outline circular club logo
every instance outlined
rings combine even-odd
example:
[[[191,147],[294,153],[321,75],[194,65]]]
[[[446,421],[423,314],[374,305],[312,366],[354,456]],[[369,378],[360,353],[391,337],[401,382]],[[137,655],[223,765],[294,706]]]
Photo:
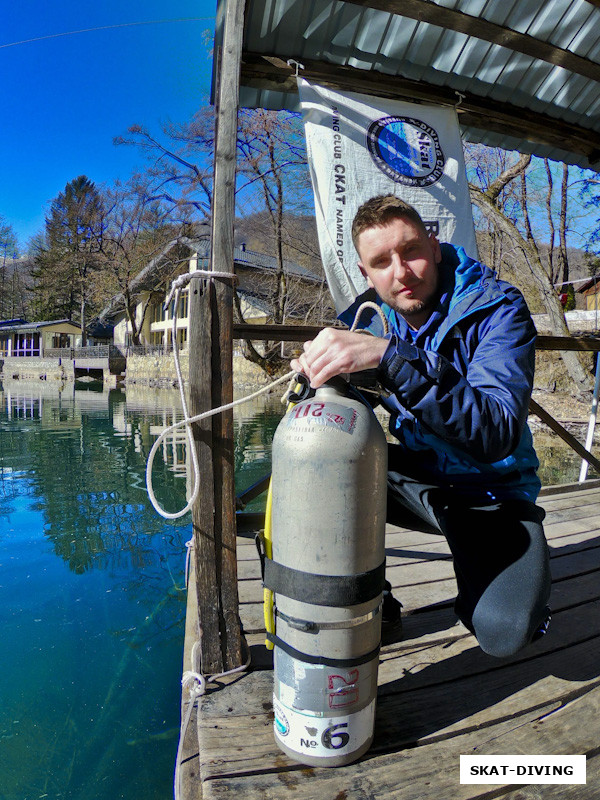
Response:
[[[388,116],[372,122],[367,133],[367,146],[376,165],[387,175],[396,182],[404,185],[422,187],[430,185],[438,181],[443,175],[445,160],[440,144],[437,132],[430,126],[418,119],[410,117]]]
[[[290,728],[288,720],[279,703],[274,699],[273,705],[274,709],[274,727],[276,732],[283,737],[289,734]]]

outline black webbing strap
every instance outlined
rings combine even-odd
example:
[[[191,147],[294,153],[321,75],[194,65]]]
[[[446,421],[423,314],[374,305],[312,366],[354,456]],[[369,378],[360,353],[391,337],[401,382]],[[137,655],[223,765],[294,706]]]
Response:
[[[307,654],[297,650],[274,634],[267,632],[266,637],[274,646],[278,647],[293,658],[311,664],[346,669],[361,665],[370,661],[378,656],[380,649],[379,645],[373,650],[368,653],[358,657],[350,659],[335,659],[324,656],[316,656]]]
[[[336,576],[307,573],[281,564],[265,557],[264,562],[263,582],[265,587],[276,593],[295,600],[321,606],[337,607],[358,605],[373,599],[384,590],[385,561],[375,568],[366,572],[352,575]]]

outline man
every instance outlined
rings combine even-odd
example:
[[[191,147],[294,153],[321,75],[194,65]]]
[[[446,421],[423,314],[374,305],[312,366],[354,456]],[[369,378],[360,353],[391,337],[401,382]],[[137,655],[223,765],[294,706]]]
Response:
[[[446,535],[452,553],[458,589],[455,612],[487,653],[500,657],[512,655],[548,629],[550,580],[548,553],[542,526],[544,512],[534,504],[540,487],[536,472],[538,463],[526,421],[533,380],[535,330],[522,294],[457,247],[440,243],[428,232],[415,209],[394,196],[379,196],[368,201],[356,212],[352,232],[361,271],[373,291],[366,293],[380,305],[392,331],[385,336],[375,313],[368,326],[373,335],[327,328],[305,345],[304,352],[291,366],[307,375],[314,389],[335,375],[375,369],[385,394],[381,402],[391,412],[390,429],[399,442],[389,447],[388,482],[388,522]],[[364,295],[342,317],[351,321]]]

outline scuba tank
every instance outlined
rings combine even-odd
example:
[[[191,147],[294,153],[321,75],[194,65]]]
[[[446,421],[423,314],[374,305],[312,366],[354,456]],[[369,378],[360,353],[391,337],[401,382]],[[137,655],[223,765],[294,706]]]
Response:
[[[382,428],[364,399],[343,380],[336,378],[296,405],[282,419],[274,436],[272,454],[272,559],[264,558],[264,585],[275,593],[275,633],[266,636],[274,646],[274,728],[276,743],[290,757],[308,765],[337,766],[357,760],[369,747],[373,738],[381,625],[381,605],[384,580],[387,465],[387,445]]]

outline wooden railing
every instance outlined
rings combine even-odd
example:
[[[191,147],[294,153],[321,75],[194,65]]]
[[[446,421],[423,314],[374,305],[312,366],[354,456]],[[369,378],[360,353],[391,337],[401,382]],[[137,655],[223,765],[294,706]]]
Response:
[[[62,358],[66,359],[89,358],[108,359],[106,358],[116,357],[120,358],[124,356],[123,348],[112,344],[107,345],[95,345],[82,347],[49,348],[44,351],[43,356],[49,358]]]
[[[236,324],[234,328],[234,338],[246,338],[256,340],[287,341],[301,342],[314,338],[322,328],[315,326],[274,325],[264,325]],[[600,336],[573,336],[567,337],[539,334],[536,339],[536,351],[561,351],[600,352]],[[532,399],[530,403],[530,411],[538,417],[582,458],[595,468],[600,474],[600,460],[585,448],[569,431],[538,403]]]
[[[303,342],[313,338],[322,330],[322,326],[259,324],[235,324],[233,328],[233,338],[261,341]],[[82,348],[59,348],[47,349],[44,353],[44,357],[68,358],[98,358],[123,357],[130,354],[167,354],[172,352],[172,345],[117,346],[113,345],[98,345]],[[600,336],[577,336],[565,337],[539,334],[536,340],[536,351],[561,351],[600,352]],[[530,400],[530,410],[539,418],[583,459],[584,459],[600,473],[600,460],[590,452],[559,422],[536,401]]]
[[[172,342],[168,344],[155,344],[131,345],[123,346],[122,348],[124,355],[170,355],[173,351],[173,347]]]
[[[536,350],[549,351],[558,351],[562,350],[569,351],[577,351],[600,352],[600,334],[597,336],[561,336],[545,335],[539,334],[536,339]]]

